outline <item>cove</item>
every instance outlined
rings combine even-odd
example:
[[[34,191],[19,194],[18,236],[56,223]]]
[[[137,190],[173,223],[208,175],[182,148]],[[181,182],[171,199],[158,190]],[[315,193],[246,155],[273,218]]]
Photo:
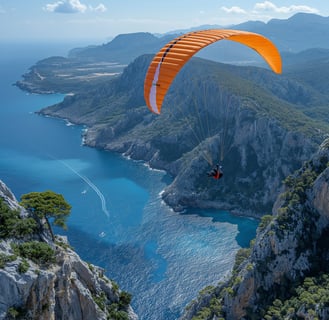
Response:
[[[56,229],[56,232],[67,236],[71,245],[84,260],[104,268],[108,277],[116,281],[120,287],[133,295],[132,305],[141,320],[171,320],[178,318],[186,305],[207,285],[215,285],[229,273],[233,266],[235,254],[239,248],[247,246],[250,240],[254,238],[257,225],[257,221],[214,210],[189,210],[183,214],[174,213],[161,199],[160,193],[172,180],[165,172],[152,170],[143,163],[125,159],[120,155],[89,148],[82,145],[82,134],[84,127],[72,125],[66,121],[38,116],[33,112],[62,100],[64,95],[31,95],[21,91],[12,84],[38,59],[45,57],[39,46],[34,46],[34,51],[30,48],[29,56],[22,56],[23,49],[17,51],[17,45],[15,50],[3,50],[0,59],[1,74],[0,137],[0,177],[14,193],[18,199],[22,194],[34,191],[52,190],[63,195],[72,206],[72,211],[68,221],[68,231]],[[58,52],[48,52],[53,55]]]

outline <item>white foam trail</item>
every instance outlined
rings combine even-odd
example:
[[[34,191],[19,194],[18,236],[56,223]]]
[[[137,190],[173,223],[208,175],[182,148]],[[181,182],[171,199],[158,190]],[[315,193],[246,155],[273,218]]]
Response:
[[[95,192],[97,194],[101,201],[102,211],[107,215],[105,216],[109,217],[109,212],[106,205],[106,201],[104,196],[101,191],[97,188],[97,186],[90,181],[90,179],[83,175],[78,172],[68,164],[62,160],[57,159],[57,161],[59,161],[60,162],[75,174],[79,177],[91,187]]]

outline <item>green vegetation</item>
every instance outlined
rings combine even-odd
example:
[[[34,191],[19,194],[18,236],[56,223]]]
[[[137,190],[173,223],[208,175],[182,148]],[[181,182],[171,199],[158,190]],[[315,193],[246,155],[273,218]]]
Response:
[[[27,260],[25,259],[24,258],[20,264],[19,264],[18,268],[18,272],[21,273],[25,273],[27,272],[29,268],[29,264]]]
[[[209,306],[207,307],[202,308],[192,319],[193,320],[208,320],[213,319],[224,320],[224,318],[222,315],[222,309],[220,301],[214,297],[210,300]]]
[[[324,308],[329,308],[329,274],[322,274],[316,277],[309,277],[305,278],[303,284],[295,289],[295,293],[289,299],[282,301],[278,299],[274,300],[272,304],[266,312],[264,319],[268,320],[277,319],[301,319],[299,318],[318,320],[322,319],[322,315],[318,312]]]
[[[27,319],[25,318],[27,311],[20,307],[17,307],[13,306],[9,308],[6,315],[6,319],[8,320],[23,319]]]
[[[126,311],[120,310],[116,310],[116,305],[115,303],[111,305],[112,307],[111,309],[110,307],[109,318],[109,319],[118,320],[129,320],[129,317]]]
[[[7,255],[3,253],[0,253],[0,268],[4,268],[6,263],[13,261],[14,261],[18,258],[17,257],[16,255]]]
[[[1,197],[0,200],[0,239],[5,239],[10,238],[27,240],[39,232],[43,230],[42,218],[47,221],[52,235],[51,228],[47,218],[53,218],[56,225],[60,225],[65,227],[65,220],[69,213],[71,207],[67,204],[62,196],[49,191],[42,193],[32,193],[22,196],[22,206],[23,204],[32,216],[22,217],[19,211],[10,209]],[[11,255],[0,254],[0,267],[3,268],[7,262],[13,261],[20,255],[23,259],[17,268],[20,273],[24,273],[29,269],[29,264],[27,258],[38,264],[47,264],[55,262],[55,252],[47,243],[39,241],[24,241],[26,242],[12,243],[12,248],[15,254]]]
[[[19,211],[13,210],[8,207],[1,197],[0,199],[0,239],[11,238],[23,238],[36,232],[37,228],[37,222],[32,218],[21,218]]]
[[[127,309],[131,301],[131,294],[128,294],[130,293],[124,291],[120,292],[119,297],[119,301],[116,303],[107,304],[107,300],[106,293],[103,291],[98,294],[94,296],[93,297],[93,298],[95,302],[101,310],[108,313],[109,319],[118,320],[128,320],[129,318],[127,313]]]
[[[45,219],[48,229],[51,234],[53,241],[56,241],[50,225],[49,219],[53,219],[53,224],[61,227],[65,229],[66,227],[66,219],[70,213],[71,207],[65,200],[61,194],[57,194],[51,191],[46,191],[44,192],[33,192],[26,194],[22,196],[20,204],[28,210],[36,220],[38,220],[40,226],[43,226],[42,219]]]
[[[118,293],[119,291],[119,285],[113,280],[111,280],[112,288],[114,292],[114,293]]]
[[[260,231],[264,230],[271,222],[273,220],[273,216],[271,215],[265,215],[261,217],[261,220],[258,227]]]
[[[34,241],[29,241],[31,242],[26,242],[19,244],[12,244],[12,247],[15,253],[16,254],[20,256],[31,260],[37,264],[46,264],[53,263],[55,260],[55,252],[48,244],[44,242]]]
[[[57,236],[56,239],[55,244],[66,250],[69,249],[73,250],[73,247],[68,244],[68,243],[63,241],[61,238]]]
[[[101,310],[105,311],[106,307],[106,302],[107,300],[106,295],[104,291],[103,290],[100,294],[93,296],[93,298],[95,302]]]
[[[297,174],[288,176],[284,181],[285,186],[287,187],[287,191],[280,195],[283,200],[284,198],[284,202],[279,210],[279,214],[276,219],[276,221],[278,224],[279,228],[277,228],[277,235],[282,238],[284,231],[291,231],[295,229],[298,221],[294,219],[295,214],[294,213],[295,209],[299,211],[304,210],[306,215],[304,220],[305,224],[305,228],[304,233],[310,227],[316,215],[310,216],[304,205],[307,198],[307,191],[313,184],[318,174],[311,166],[311,164],[305,164],[304,168]],[[309,215],[309,219],[306,218]],[[301,239],[303,236],[301,234]]]
[[[235,258],[235,262],[232,273],[233,273],[233,275],[237,274],[240,268],[240,267],[244,261],[245,261],[249,258],[251,251],[251,249],[249,248],[240,248],[237,253]]]
[[[121,291],[119,297],[119,307],[123,309],[127,308],[131,302],[131,298],[132,298],[131,294],[125,291]]]

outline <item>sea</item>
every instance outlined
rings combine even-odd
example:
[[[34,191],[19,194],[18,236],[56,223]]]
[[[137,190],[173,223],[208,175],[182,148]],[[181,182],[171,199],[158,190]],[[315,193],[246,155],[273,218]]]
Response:
[[[117,283],[121,289],[132,293],[132,308],[141,320],[174,320],[181,316],[186,305],[198,296],[199,291],[209,285],[215,285],[230,275],[236,252],[242,247],[247,247],[255,236],[258,221],[247,217],[238,217],[224,211],[193,209],[177,214],[161,200],[161,193],[173,179],[164,172],[152,169],[143,162],[126,159],[122,155],[83,146],[83,133],[86,127],[74,125],[68,121],[37,115],[35,111],[63,100],[64,94],[39,95],[23,92],[13,84],[38,60],[55,55],[66,56],[68,50],[75,46],[71,43],[0,43],[0,178],[12,191],[19,201],[21,195],[34,191],[51,190],[62,195],[73,208],[67,222],[68,230],[55,229],[56,233],[67,236],[71,245],[83,260],[105,269],[106,275]]]

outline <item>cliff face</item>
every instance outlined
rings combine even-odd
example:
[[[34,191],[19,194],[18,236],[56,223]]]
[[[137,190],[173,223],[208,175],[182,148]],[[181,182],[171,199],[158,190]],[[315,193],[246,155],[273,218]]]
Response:
[[[329,226],[329,139],[320,146],[318,153],[299,170],[294,174],[286,179],[284,192],[278,197],[274,207],[273,217],[266,222],[262,221],[258,230],[256,239],[250,251],[250,255],[235,265],[232,278],[220,287],[214,289],[210,296],[216,300],[221,306],[220,314],[227,319],[272,319],[273,306],[280,306],[281,311],[287,305],[286,301],[290,301],[290,314],[286,314],[286,319],[293,319],[297,315],[306,319],[316,319],[311,316],[323,319],[329,319],[329,311],[328,304],[323,302],[315,285],[320,276],[325,278],[329,273],[329,238],[328,234]],[[185,314],[181,319],[190,319],[204,308],[209,308],[210,297],[202,296]],[[308,289],[308,293],[316,293],[318,297],[306,298],[305,294],[299,301],[296,297],[302,290],[300,286],[305,284],[306,278],[309,284],[312,280],[313,287]],[[327,286],[322,284],[321,288],[322,292],[326,292]]]
[[[315,150],[315,143],[303,134],[287,130],[276,120],[257,116],[253,111],[246,109],[241,101],[230,110],[231,117],[230,126],[225,135],[227,145],[224,154],[224,158],[222,162],[224,173],[224,177],[219,182],[213,181],[205,181],[206,172],[211,167],[204,161],[202,151],[198,157],[194,156],[193,161],[187,165],[185,163],[185,169],[179,171],[173,182],[163,193],[164,200],[173,207],[178,209],[192,204],[202,207],[215,207],[237,213],[251,215],[255,213],[262,214],[270,212],[273,204],[281,188],[281,183],[285,176],[296,170]],[[203,143],[203,148],[211,153],[211,158],[218,162],[221,160],[218,152],[222,145],[221,140],[223,136],[217,134]]]
[[[0,319],[67,319],[85,320],[94,319],[111,319],[121,314],[122,319],[137,319],[126,298],[126,293],[120,291],[117,285],[106,277],[103,269],[85,262],[69,247],[65,237],[56,237],[56,244],[49,239],[47,243],[54,252],[54,260],[48,263],[40,263],[17,254],[14,247],[32,241],[42,241],[40,235],[34,234],[23,238],[0,237],[0,292]],[[0,181],[0,199],[13,210],[18,210],[22,219],[29,217],[29,213],[19,206],[14,196],[4,183]],[[0,212],[1,216],[5,212]]]

